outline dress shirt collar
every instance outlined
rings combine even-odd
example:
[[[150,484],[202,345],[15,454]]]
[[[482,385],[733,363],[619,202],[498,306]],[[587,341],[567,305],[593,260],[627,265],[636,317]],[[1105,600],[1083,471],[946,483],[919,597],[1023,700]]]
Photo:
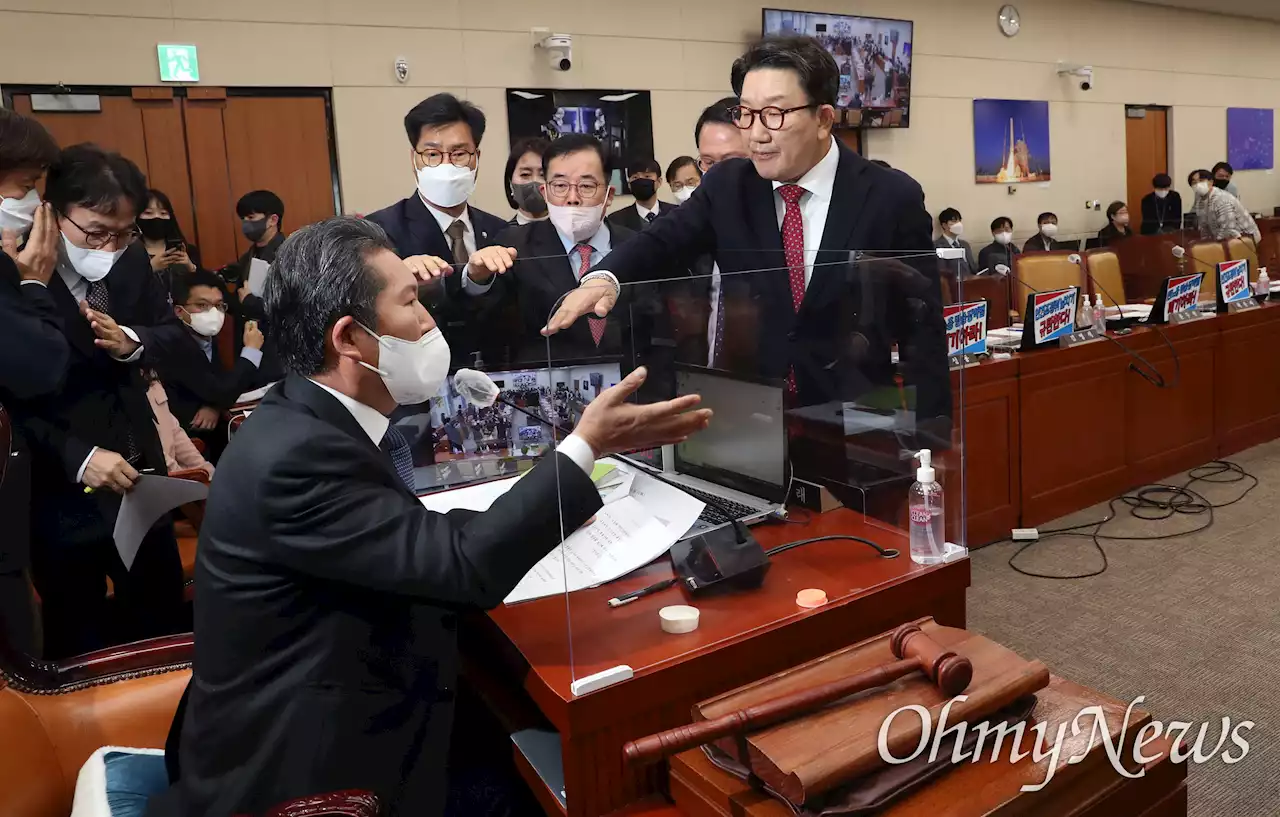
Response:
[[[565,249],[571,260],[576,260],[573,249],[580,244],[589,244],[595,252],[606,256],[611,250],[610,236],[607,224],[603,221],[595,234],[583,242],[574,241],[572,237],[561,233],[557,227],[556,231]]]
[[[322,383],[312,380],[311,382],[331,395],[346,408],[375,445],[380,446],[390,424],[388,418],[380,412]]]
[[[647,220],[647,216],[651,213],[656,217],[659,213],[660,202],[656,201],[652,209],[647,208],[645,207],[637,201],[635,207],[639,215],[642,220]]]
[[[427,209],[435,219],[442,233],[447,237],[448,235],[447,230],[455,220],[461,220],[466,226],[466,233],[474,234],[474,232],[469,213],[469,205],[464,207],[462,212],[456,219],[433,206],[424,199],[422,199]],[[418,197],[422,198],[420,192]]]
[[[822,159],[795,183],[806,190],[811,197],[821,198],[830,201],[832,194],[839,161],[839,151],[833,136],[829,142],[828,150]],[[775,191],[784,186],[786,182],[773,181],[772,185]]]
[[[515,216],[517,225],[522,225],[546,220],[549,216],[545,215],[539,218],[532,218],[526,215],[523,211],[517,210]]]
[[[188,324],[188,330],[200,348],[204,353],[206,357],[212,361],[213,339],[201,335],[192,330]]]

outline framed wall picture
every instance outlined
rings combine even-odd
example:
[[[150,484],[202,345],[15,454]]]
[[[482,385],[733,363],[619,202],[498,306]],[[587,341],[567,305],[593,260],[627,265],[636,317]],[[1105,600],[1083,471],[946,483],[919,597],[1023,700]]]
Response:
[[[1227,160],[1235,170],[1265,170],[1274,168],[1274,110],[1254,108],[1227,108]]]
[[[1049,106],[1047,101],[1033,101],[982,99],[974,101],[975,182],[981,184],[1006,184],[1051,181]]]

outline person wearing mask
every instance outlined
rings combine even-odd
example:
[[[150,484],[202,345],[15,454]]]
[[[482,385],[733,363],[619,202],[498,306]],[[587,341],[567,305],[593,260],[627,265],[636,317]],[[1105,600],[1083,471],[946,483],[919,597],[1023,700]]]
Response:
[[[183,343],[185,329],[177,318],[141,244],[135,220],[149,202],[144,177],[134,164],[120,155],[88,144],[65,148],[47,173],[45,196],[56,213],[62,248],[49,287],[71,353],[59,391],[16,404],[14,414],[32,446],[32,562],[34,583],[41,598],[47,656],[75,655],[105,646],[109,639],[132,640],[184,630],[182,567],[168,516],[156,523],[144,537],[131,568],[125,569],[112,538],[121,496],[132,489],[141,471],[166,474],[165,460],[139,367],[155,367]],[[115,617],[107,615],[106,577],[113,581]],[[108,634],[104,624],[117,617],[120,631]]]
[[[478,107],[447,92],[428,97],[408,112],[403,121],[410,148],[411,167],[417,183],[414,194],[366,217],[385,229],[401,256],[425,282],[419,295],[434,315],[453,352],[455,368],[473,365],[475,351],[487,352],[483,329],[495,316],[476,311],[477,305],[460,295],[460,277],[455,273],[477,249],[489,246],[508,223],[468,203],[475,190],[481,143],[486,129],[486,117]]]
[[[255,388],[263,358],[264,337],[255,320],[246,321],[242,334],[243,349],[230,368],[226,367],[215,342],[223,327],[228,308],[224,287],[218,276],[201,270],[175,279],[172,290],[173,312],[186,327],[182,342],[156,367],[168,393],[170,409],[183,428],[204,441],[210,459],[216,463],[227,441],[227,413],[240,394]]]
[[[244,336],[249,322],[255,322],[265,337],[255,388],[278,381],[283,373],[274,348],[273,333],[268,329],[262,299],[257,295],[250,293],[248,285],[251,271],[256,262],[267,265],[273,263],[278,249],[287,236],[283,231],[284,201],[271,190],[254,190],[242,196],[237,203],[236,212],[241,222],[241,232],[251,243],[249,250],[239,258],[237,262],[223,271],[223,276],[229,284],[237,284],[236,299],[228,305],[233,316],[238,340]]]
[[[698,152],[698,161],[700,170],[705,173],[718,163],[733,158],[748,158],[749,154],[741,131],[731,118],[730,111],[736,108],[739,100],[735,97],[725,97],[704,109],[696,122],[694,134]]]
[[[1213,186],[1221,190],[1223,190],[1240,199],[1240,193],[1238,187],[1233,183],[1234,167],[1225,161],[1215,164],[1212,170],[1213,174]]]
[[[1152,180],[1153,191],[1142,198],[1141,206],[1142,220],[1140,230],[1142,235],[1151,235],[1179,231],[1182,224],[1182,202],[1179,192],[1172,190],[1172,179],[1168,174],[1159,173]]]
[[[49,288],[58,257],[61,238],[54,211],[40,199],[37,189],[47,169],[59,156],[57,143],[38,121],[0,107],[0,259],[0,406],[9,413],[12,438],[0,490],[0,516],[4,521],[4,535],[0,537],[0,637],[19,652],[38,657],[41,653],[37,613],[29,587],[31,500],[31,453],[16,413],[19,401],[33,400],[57,391],[63,384],[70,352],[59,313]]]
[[[1256,245],[1262,240],[1259,228],[1251,215],[1237,197],[1214,184],[1214,176],[1208,171],[1199,168],[1188,175],[1188,182],[1196,196],[1194,208],[1202,238],[1221,241],[1248,235],[1252,237]]]
[[[497,237],[495,245],[476,251],[462,276],[464,292],[476,298],[517,305],[521,324],[509,340],[512,360],[519,363],[544,363],[548,360],[547,340],[538,333],[561,296],[573,289],[592,264],[599,262],[636,234],[603,218],[614,195],[606,172],[607,162],[603,146],[595,137],[585,134],[568,134],[554,141],[544,156],[544,192],[549,208],[549,220],[507,229]],[[619,316],[593,321],[551,341],[551,360],[580,358],[627,352],[626,312],[619,312]],[[515,274],[504,275],[514,267]]]
[[[159,378],[152,371],[143,373],[149,383],[147,394],[152,410],[156,427],[164,452],[167,469],[170,474],[178,471],[196,469],[203,470],[211,480],[214,474],[214,467],[199,450],[174,416],[169,407],[169,398]]]
[[[148,193],[148,203],[146,209],[139,215],[137,222],[142,238],[142,244],[150,258],[152,270],[165,278],[166,288],[174,276],[196,271],[199,266],[199,254],[193,244],[189,246],[174,215],[172,205],[168,197],[161,191],[152,188]]]
[[[964,258],[957,263],[956,267],[960,275],[969,275],[981,268],[976,266],[972,247],[970,243],[962,238],[964,230],[961,213],[954,208],[946,208],[940,213],[938,218],[942,233],[934,243],[935,248],[956,248],[964,250]]]
[[[506,194],[509,204],[516,212],[508,224],[517,225],[546,219],[547,215],[546,202],[541,193],[542,179],[542,157],[549,146],[548,140],[538,137],[526,137],[516,142],[509,155],[504,176],[508,181]]]
[[[679,156],[668,165],[665,176],[667,182],[678,204],[683,203],[689,199],[700,182],[703,174],[696,159],[690,156]]]
[[[335,784],[374,792],[386,814],[418,817],[535,813],[522,784],[493,757],[484,770],[450,758],[450,735],[473,727],[454,700],[468,691],[459,678],[458,615],[497,606],[536,563],[562,542],[562,532],[586,525],[603,504],[590,478],[597,456],[681,441],[708,425],[710,414],[694,395],[647,406],[627,401],[646,377],[640,369],[592,401],[572,434],[483,513],[459,509],[440,515],[419,502],[400,432],[387,419],[397,405],[415,404],[440,391],[449,370],[449,347],[416,294],[418,282],[381,228],[368,220],[340,216],[302,228],[283,245],[264,294],[271,322],[282,327],[280,354],[289,373],[237,433],[218,466],[220,476],[208,500],[198,553],[194,669],[167,743],[172,786],[149,802],[150,817],[259,813],[302,792],[329,792]]]
[[[655,159],[647,158],[630,162],[627,169],[629,189],[636,201],[633,206],[625,207],[607,216],[610,223],[634,232],[642,230],[655,220],[675,209],[675,205],[659,201],[657,191],[661,184],[662,172],[661,167]]]
[[[815,405],[836,400],[854,400],[876,389],[902,387],[914,390],[918,427],[950,435],[951,398],[940,285],[929,217],[920,185],[904,173],[875,166],[833,137],[840,76],[833,56],[810,36],[774,36],[755,43],[732,65],[730,81],[741,103],[730,114],[749,145],[751,160],[726,160],[707,173],[691,199],[603,259],[564,300],[542,330],[553,339],[562,331],[581,331],[581,318],[606,316],[617,304],[624,284],[680,274],[701,255],[710,253],[728,281],[732,275],[750,290],[743,309],[743,335],[751,345],[746,374],[784,381],[792,405]],[[865,247],[903,258],[849,268],[850,252]],[[855,304],[867,303],[873,287],[885,296],[860,317],[856,331],[841,329]],[[892,364],[895,344],[901,350],[902,370]],[[724,313],[737,321],[737,299]],[[774,274],[736,275],[762,269],[778,269]]]
[[[1106,212],[1109,224],[1098,232],[1098,237],[1103,246],[1107,246],[1110,242],[1135,235],[1130,223],[1130,215],[1125,203],[1120,201],[1114,201],[1108,207]]]
[[[1052,212],[1040,213],[1037,219],[1038,233],[1025,243],[1022,252],[1024,253],[1053,251],[1056,246],[1055,238],[1058,234],[1058,217]]]
[[[978,259],[979,270],[984,273],[998,273],[997,266],[1004,266],[1008,272],[1014,269],[1014,260],[1020,253],[1013,241],[1013,221],[1007,217],[998,217],[991,222],[990,228],[993,239],[992,243],[982,249]]]

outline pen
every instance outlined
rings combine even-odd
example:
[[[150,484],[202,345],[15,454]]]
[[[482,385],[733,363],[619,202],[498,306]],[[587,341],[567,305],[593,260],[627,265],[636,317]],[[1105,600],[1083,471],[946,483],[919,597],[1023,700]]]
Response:
[[[623,594],[608,600],[608,606],[615,608],[623,606],[641,598],[658,593],[671,587],[679,582],[679,578],[670,578],[633,592]]]
[[[141,457],[141,452],[125,460],[128,465],[134,465],[137,460]],[[84,491],[85,494],[92,494],[96,491],[93,487],[85,486]],[[139,473],[154,473],[154,468],[147,468],[145,469],[141,469]]]

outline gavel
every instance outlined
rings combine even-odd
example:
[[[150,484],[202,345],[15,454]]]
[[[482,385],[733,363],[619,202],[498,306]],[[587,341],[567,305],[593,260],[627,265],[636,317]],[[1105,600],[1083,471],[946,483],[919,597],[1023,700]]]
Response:
[[[623,756],[632,764],[650,763],[692,748],[746,732],[757,731],[817,709],[848,696],[888,684],[917,671],[923,672],[948,697],[959,695],[968,687],[972,679],[973,669],[970,660],[945,649],[914,624],[904,624],[892,632],[890,639],[891,652],[900,660],[842,679],[825,683],[810,689],[788,694],[709,720],[675,728],[626,743]]]

